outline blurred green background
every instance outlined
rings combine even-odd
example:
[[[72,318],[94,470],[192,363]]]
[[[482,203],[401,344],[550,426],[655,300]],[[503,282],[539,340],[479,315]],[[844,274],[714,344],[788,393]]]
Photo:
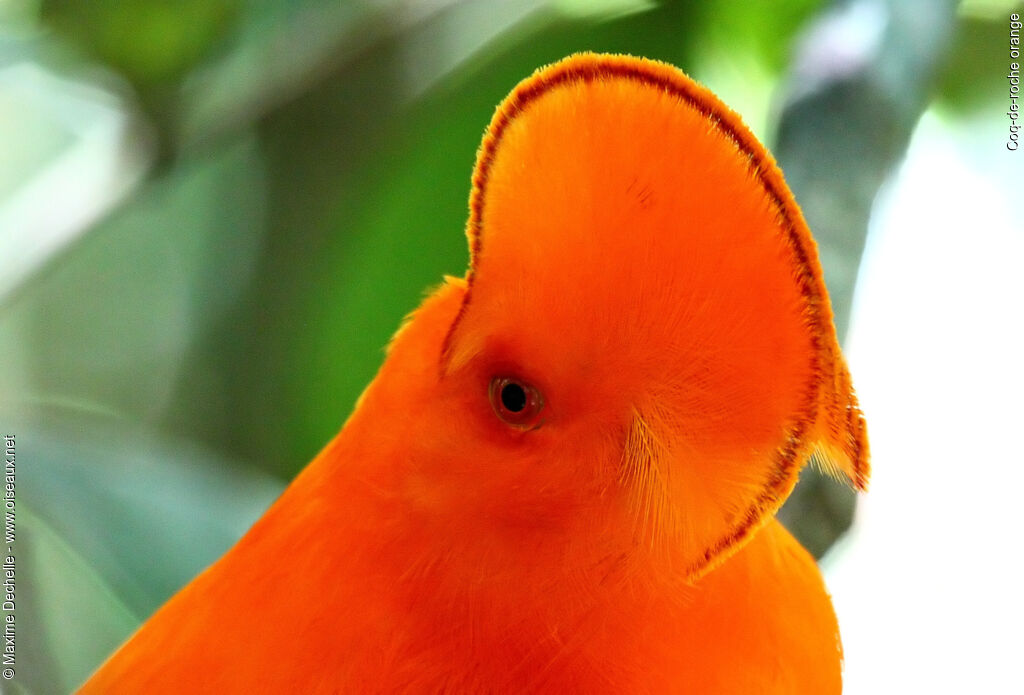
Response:
[[[918,119],[927,108],[960,120],[1003,109],[1006,18],[1015,2],[906,1],[656,2],[650,0],[460,1],[92,0],[88,2],[4,0],[0,5],[0,421],[18,445],[19,646],[17,676],[3,692],[68,692],[163,600],[226,549],[335,433],[382,360],[382,347],[402,317],[444,273],[461,275],[468,261],[463,231],[474,151],[495,106],[514,85],[538,67],[579,50],[622,52],[673,62],[718,92],[775,151],[820,243],[841,333],[846,327],[873,200],[902,157]],[[819,556],[850,524],[854,500],[841,487],[809,471],[782,518]]]

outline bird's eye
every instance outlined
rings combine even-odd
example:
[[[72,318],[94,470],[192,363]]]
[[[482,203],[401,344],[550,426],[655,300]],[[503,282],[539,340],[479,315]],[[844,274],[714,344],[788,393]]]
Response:
[[[511,425],[522,428],[531,428],[537,424],[538,416],[543,407],[544,403],[541,393],[534,387],[518,379],[509,377],[496,377],[490,382],[489,393],[490,401],[496,415],[505,422]]]

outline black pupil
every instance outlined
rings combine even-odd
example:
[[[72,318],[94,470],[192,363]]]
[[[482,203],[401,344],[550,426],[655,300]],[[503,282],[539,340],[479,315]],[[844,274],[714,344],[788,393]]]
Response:
[[[527,401],[527,395],[524,388],[520,384],[514,383],[507,383],[502,387],[500,395],[502,404],[508,411],[515,413],[519,413],[526,407]]]

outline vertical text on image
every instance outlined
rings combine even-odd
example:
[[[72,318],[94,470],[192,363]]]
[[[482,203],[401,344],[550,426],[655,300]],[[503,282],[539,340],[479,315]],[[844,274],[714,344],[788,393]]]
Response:
[[[1020,33],[1022,25],[1019,13],[1011,13],[1010,18],[1010,29],[1009,36],[1010,62],[1008,76],[1010,105],[1007,114],[1010,118],[1009,135],[1006,145],[1007,150],[1016,151],[1019,147],[1020,113],[1019,101],[1020,93]]]
[[[14,667],[16,663],[16,619],[15,615],[16,597],[16,572],[14,550],[16,531],[16,505],[15,501],[16,479],[16,451],[14,435],[4,435],[4,501],[3,508],[4,544],[7,552],[0,551],[3,560],[0,572],[2,579],[2,601],[0,605],[2,616],[3,648],[0,652],[2,667],[0,674],[4,680],[12,680],[15,675]]]

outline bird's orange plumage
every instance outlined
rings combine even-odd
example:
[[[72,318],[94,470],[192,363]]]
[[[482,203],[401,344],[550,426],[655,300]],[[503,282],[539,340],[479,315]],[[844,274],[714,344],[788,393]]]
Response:
[[[626,57],[575,55],[521,83],[498,109],[477,157],[468,230],[473,259],[466,280],[450,278],[426,300],[394,338],[385,363],[341,432],[236,546],[159,610],[82,688],[83,693],[270,692],[839,693],[841,652],[832,606],[813,560],[773,518],[811,455],[861,489],[868,475],[865,429],[838,346],[814,242],[777,166],[735,115],[712,94],[669,65]],[[535,418],[515,422],[495,397],[495,379],[512,380],[537,397]]]

